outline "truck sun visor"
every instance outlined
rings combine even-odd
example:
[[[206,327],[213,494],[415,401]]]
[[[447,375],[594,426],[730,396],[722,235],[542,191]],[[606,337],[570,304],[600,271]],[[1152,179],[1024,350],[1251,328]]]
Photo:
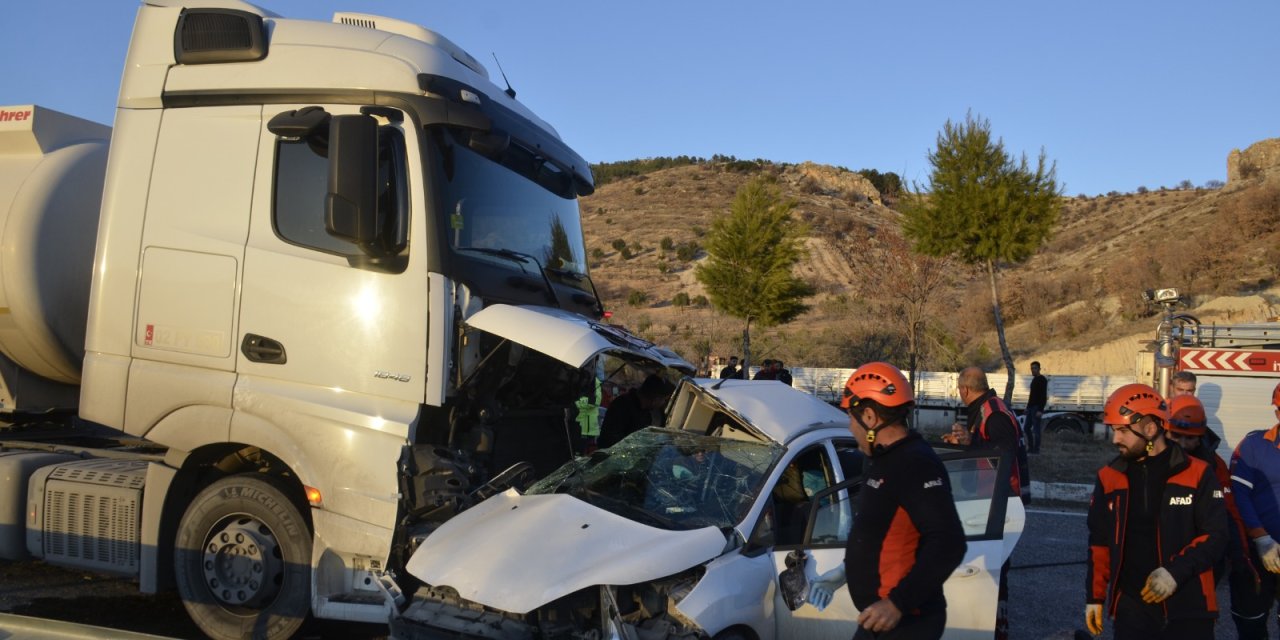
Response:
[[[267,38],[262,16],[243,11],[227,9],[189,9],[182,12],[176,27],[174,47],[176,61],[180,64],[205,64],[255,61],[264,59],[267,54]]]

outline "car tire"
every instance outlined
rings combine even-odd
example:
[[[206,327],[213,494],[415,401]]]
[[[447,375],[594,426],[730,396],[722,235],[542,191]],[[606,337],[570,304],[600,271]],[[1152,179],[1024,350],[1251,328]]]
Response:
[[[302,511],[279,480],[258,474],[240,474],[220,479],[204,489],[192,500],[182,518],[175,540],[175,577],[179,593],[190,617],[207,636],[219,640],[247,638],[285,639],[291,637],[302,625],[310,611],[312,533]]]
[[[715,635],[714,640],[755,640],[754,636],[737,629],[730,629]]]

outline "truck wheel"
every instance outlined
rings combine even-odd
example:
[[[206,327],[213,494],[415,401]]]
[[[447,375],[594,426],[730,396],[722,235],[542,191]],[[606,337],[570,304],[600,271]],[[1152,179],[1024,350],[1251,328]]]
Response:
[[[1061,414],[1053,418],[1045,425],[1045,429],[1051,433],[1070,432],[1085,434],[1089,432],[1089,426],[1084,419],[1077,415],[1073,414]]]
[[[175,541],[175,576],[179,593],[192,620],[211,638],[233,640],[244,638],[285,639],[297,631],[309,613],[312,537],[305,518],[278,481],[266,476],[251,474],[227,477],[213,483],[198,494],[184,513]]]

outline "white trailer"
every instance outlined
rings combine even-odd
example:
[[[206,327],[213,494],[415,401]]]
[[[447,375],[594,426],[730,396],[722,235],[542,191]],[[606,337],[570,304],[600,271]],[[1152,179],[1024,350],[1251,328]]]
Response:
[[[236,0],[145,0],[138,10],[112,129],[30,105],[0,107],[0,403],[13,441],[32,435],[62,443],[11,441],[3,444],[0,555],[135,577],[144,593],[176,588],[199,628],[214,638],[287,638],[307,616],[385,623],[395,596],[417,587],[402,567],[419,540],[453,514],[531,473],[550,471],[574,454],[568,410],[593,382],[596,357],[623,358],[649,368],[693,369],[672,354],[606,324],[588,272],[576,198],[594,189],[588,165],[544,122],[490,80],[484,67],[445,37],[416,25],[378,16],[338,13],[331,22],[291,20]]]
[[[1130,376],[1094,376],[1050,375],[1048,379],[1047,399],[1044,427],[1048,432],[1064,430],[1090,434],[1098,421],[1107,398],[1116,388],[1134,382]],[[916,371],[914,382],[918,410],[915,419],[916,427],[929,432],[945,432],[956,422],[963,422],[965,409],[957,390],[958,373],[948,372]],[[793,385],[830,402],[838,401],[845,382],[854,369],[826,368],[792,368]],[[1015,380],[1012,408],[1018,411],[1024,410],[1030,394],[1031,375],[1017,375]],[[1007,378],[1006,373],[987,373],[989,386],[1002,394]]]

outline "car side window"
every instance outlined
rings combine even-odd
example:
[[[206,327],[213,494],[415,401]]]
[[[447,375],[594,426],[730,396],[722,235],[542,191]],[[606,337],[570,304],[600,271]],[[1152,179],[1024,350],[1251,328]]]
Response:
[[[336,255],[358,257],[362,251],[351,243],[328,234],[325,221],[325,199],[328,192],[328,169],[327,148],[314,140],[279,138],[276,143],[275,174],[272,221],[276,234],[286,242]],[[407,163],[403,133],[393,125],[379,126],[378,178],[379,185],[377,218],[387,231],[403,237],[403,227],[408,218]]]
[[[944,459],[944,465],[947,469],[956,506],[966,537],[969,541],[996,538],[1000,537],[1008,485],[1008,461],[1002,461],[999,453],[992,455],[954,459]]]
[[[774,523],[775,546],[796,546],[802,542],[813,496],[836,482],[834,470],[825,447],[815,446],[800,453],[786,466],[771,491],[771,499]]]
[[[836,457],[842,472],[842,479],[847,480],[861,478],[863,471],[863,465],[865,457],[854,440],[850,439],[837,439],[832,442],[836,452]]]

